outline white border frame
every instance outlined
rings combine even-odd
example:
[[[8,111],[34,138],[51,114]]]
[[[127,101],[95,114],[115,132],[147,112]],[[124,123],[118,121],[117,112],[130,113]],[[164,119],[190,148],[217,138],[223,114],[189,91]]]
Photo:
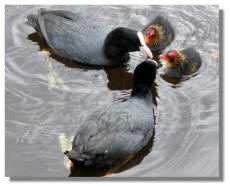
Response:
[[[118,0],[109,0],[105,1],[99,0],[76,1],[70,0],[32,0],[19,0],[21,1],[13,0],[2,0],[0,3],[0,27],[2,31],[0,35],[1,47],[0,55],[1,59],[0,78],[0,110],[1,126],[2,140],[0,144],[2,151],[2,157],[0,169],[2,170],[1,175],[1,187],[10,187],[16,185],[17,186],[21,185],[26,188],[27,187],[31,187],[31,183],[35,186],[42,186],[37,182],[32,181],[28,182],[15,182],[9,181],[9,178],[5,178],[5,159],[5,144],[4,140],[5,136],[5,73],[5,27],[4,23],[5,21],[5,5],[10,4],[39,4],[37,5],[46,4],[112,4],[159,4],[163,5],[180,4],[218,4],[220,9],[224,9],[224,25],[223,52],[224,68],[223,72],[224,76],[224,86],[223,93],[220,94],[220,98],[224,97],[223,102],[224,102],[223,113],[223,121],[224,151],[224,159],[229,159],[230,159],[230,153],[229,155],[230,146],[226,147],[228,141],[229,142],[230,136],[227,135],[230,134],[230,116],[227,116],[227,106],[230,106],[230,74],[226,71],[230,71],[230,61],[229,56],[224,54],[229,53],[228,42],[230,42],[229,38],[230,30],[230,20],[229,22],[230,14],[230,0],[202,0],[204,1],[196,0],[172,0],[174,1],[167,0],[155,1],[147,0],[143,1],[137,0],[126,1]],[[177,188],[188,186],[188,188],[191,187],[198,186],[207,186],[211,188],[215,186],[226,187],[230,187],[229,172],[230,165],[228,160],[223,160],[224,176],[224,181],[216,182],[205,182],[205,185],[201,182],[182,182],[184,183],[176,182],[170,182],[170,186],[177,186]],[[111,182],[107,182],[97,183],[91,181],[89,182],[80,182],[76,185],[77,181],[65,182],[57,182],[53,181],[51,182],[43,181],[40,183],[47,185],[51,183],[57,187],[69,186],[69,183],[74,186],[80,186],[86,183],[87,185],[88,186],[112,187],[119,186],[125,182],[118,182],[111,184]],[[164,183],[157,181],[154,186],[163,186],[164,187],[168,185],[168,182],[164,182]],[[140,184],[135,182],[131,182],[132,186],[140,186]],[[145,182],[145,186],[150,184],[153,182]]]

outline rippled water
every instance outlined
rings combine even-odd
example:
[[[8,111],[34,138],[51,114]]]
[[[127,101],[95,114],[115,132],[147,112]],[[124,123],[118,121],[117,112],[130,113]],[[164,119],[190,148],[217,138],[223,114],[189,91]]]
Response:
[[[156,124],[155,137],[146,151],[143,151],[137,165],[122,172],[112,174],[111,176],[130,177],[210,177],[219,176],[219,38],[219,11],[218,6],[137,6],[6,6],[6,62],[5,70],[6,84],[5,89],[6,99],[6,176],[15,177],[65,177],[77,174],[71,172],[66,158],[63,153],[59,140],[65,138],[69,144],[74,132],[90,111],[108,104],[120,102],[128,98],[132,85],[132,73],[137,64],[145,58],[138,52],[132,53],[131,60],[126,67],[111,69],[92,69],[62,59],[41,50],[48,47],[39,40],[33,29],[25,23],[27,14],[36,13],[38,8],[62,9],[93,16],[97,15],[106,22],[112,22],[116,26],[124,26],[139,30],[153,18],[160,14],[167,17],[175,29],[176,36],[175,40],[165,51],[193,46],[201,55],[203,63],[198,75],[181,82],[173,80],[168,80],[159,72],[156,81],[156,86],[153,90]],[[218,56],[209,56],[214,53]]]

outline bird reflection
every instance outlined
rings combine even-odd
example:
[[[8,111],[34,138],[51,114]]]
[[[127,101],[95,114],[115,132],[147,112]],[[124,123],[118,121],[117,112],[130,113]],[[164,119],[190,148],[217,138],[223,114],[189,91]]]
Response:
[[[173,78],[166,75],[168,74],[161,74],[160,77],[167,82],[171,84],[172,84],[173,89],[174,88],[177,88],[181,86],[180,84],[184,81],[188,79],[189,78],[177,77]]]
[[[107,85],[110,90],[127,90],[132,88],[132,84],[131,86],[132,80],[132,73],[129,73],[128,70],[127,66],[121,66],[123,67],[111,68],[105,68],[104,69],[106,73],[109,81]],[[99,70],[103,69],[101,66],[101,68],[95,67],[89,65],[89,66],[82,65],[78,62],[77,62],[63,58],[54,53],[54,51],[48,46],[46,42],[42,40],[36,32],[29,35],[28,34],[28,39],[38,44],[40,48],[40,51],[44,51],[44,50],[49,52],[51,57],[57,61],[57,62],[61,63],[70,68],[76,68],[84,70]]]
[[[85,70],[99,70],[104,69],[104,70],[107,75],[108,81],[107,86],[111,91],[116,90],[128,90],[132,89],[132,84],[133,74],[129,72],[129,68],[128,65],[120,67],[112,68],[101,68],[90,66],[81,65],[79,62],[77,62],[63,58],[54,53],[54,51],[48,46],[46,42],[42,40],[36,32],[28,35],[28,39],[38,44],[40,48],[40,52],[44,50],[49,52],[51,57],[57,61],[57,62],[61,63],[70,68],[75,68]],[[154,83],[155,84],[152,89],[153,97],[153,102],[156,106],[157,104],[156,97],[158,97],[157,95],[156,88],[156,84]],[[159,57],[159,53],[153,53],[155,60],[159,60],[157,58]]]
[[[197,76],[199,74],[198,72],[192,75],[179,77],[170,77],[166,74],[161,74],[160,77],[165,81],[173,85],[170,86],[173,88],[180,88],[183,82],[188,80],[193,77]]]

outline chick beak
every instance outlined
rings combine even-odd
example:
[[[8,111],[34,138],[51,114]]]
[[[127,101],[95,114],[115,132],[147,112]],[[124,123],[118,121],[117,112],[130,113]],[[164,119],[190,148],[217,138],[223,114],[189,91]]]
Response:
[[[168,58],[167,54],[164,54],[160,55],[160,59],[161,58],[165,60],[168,60]]]
[[[167,66],[169,67],[173,67],[173,64],[171,63],[170,62],[167,54],[162,54],[161,56],[160,54],[160,59],[161,57],[164,61],[161,62],[166,63]]]

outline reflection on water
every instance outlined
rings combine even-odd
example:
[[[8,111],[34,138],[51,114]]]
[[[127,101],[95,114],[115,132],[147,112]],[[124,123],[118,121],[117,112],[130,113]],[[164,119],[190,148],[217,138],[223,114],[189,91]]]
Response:
[[[179,87],[180,83],[181,83],[189,78],[179,77],[172,78],[174,77],[169,77],[165,74],[162,74],[160,75],[162,79],[163,79],[169,83],[173,84],[172,85],[172,87]]]
[[[109,82],[108,83],[108,88],[111,90],[128,90],[132,88],[132,73],[129,73],[128,71],[128,67],[126,66],[121,66],[123,67],[113,68],[104,68],[107,74]],[[94,68],[87,66],[82,65],[77,62],[63,58],[54,53],[52,49],[47,45],[47,43],[40,39],[40,37],[35,33],[33,33],[28,35],[28,39],[38,44],[40,48],[40,51],[48,51],[50,55],[48,55],[56,60],[56,61],[61,63],[70,68],[79,68],[84,70],[97,69],[104,69],[102,68]]]
[[[79,168],[70,168],[59,144],[59,136],[65,134],[68,139],[72,137],[79,126],[90,112],[105,105],[124,101],[129,97],[132,86],[132,74],[135,68],[145,57],[139,52],[131,53],[131,59],[127,66],[112,69],[87,67],[75,62],[64,59],[53,53],[51,49],[35,34],[33,29],[25,23],[27,15],[36,13],[38,8],[69,10],[75,12],[79,12],[83,15],[98,16],[106,23],[113,19],[114,26],[123,26],[141,30],[149,21],[160,14],[167,17],[174,27],[176,36],[175,40],[165,51],[192,47],[200,53],[202,58],[202,65],[197,75],[186,79],[174,80],[158,73],[155,84],[152,88],[154,109],[156,120],[156,130],[154,140],[154,148],[152,139],[147,147],[129,161],[113,170],[110,177],[133,177],[140,176],[151,177],[188,176],[192,177],[219,176],[219,60],[218,56],[219,50],[219,11],[217,6],[137,6],[6,6],[6,64],[5,68],[6,84],[5,90],[6,100],[6,175],[13,177],[49,177],[86,176],[102,176],[105,172]],[[156,60],[159,54],[154,54]]]
[[[111,90],[128,90],[132,89],[132,84],[133,74],[129,72],[129,66],[127,65],[125,66],[113,68],[104,68],[104,72],[105,71],[107,75],[108,81],[107,87]],[[40,39],[40,37],[35,33],[31,33],[33,34],[28,35],[28,39],[38,44],[40,48],[40,51],[47,51],[49,52],[49,56],[55,59],[56,61],[61,63],[70,68],[76,68],[86,70],[94,69],[98,69],[99,70],[103,68],[98,68],[94,67],[94,68],[82,65],[77,62],[63,58],[54,53],[52,49],[47,45],[47,43]],[[153,100],[153,104],[157,105],[156,97],[157,97],[156,83],[154,83],[154,85],[152,89]],[[156,53],[152,55],[154,55],[154,59],[159,62],[159,55],[160,54]]]

